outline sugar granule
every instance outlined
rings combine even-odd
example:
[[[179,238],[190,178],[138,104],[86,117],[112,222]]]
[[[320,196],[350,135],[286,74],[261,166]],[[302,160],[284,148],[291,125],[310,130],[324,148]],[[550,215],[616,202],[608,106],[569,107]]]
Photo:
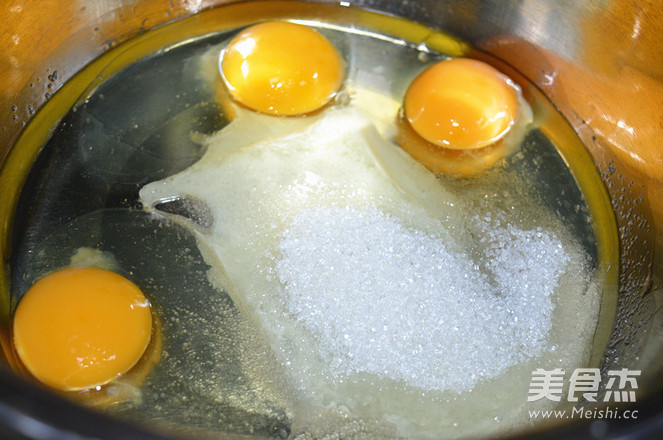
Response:
[[[440,237],[405,227],[396,219],[369,205],[361,209],[349,207],[311,208],[298,214],[283,235],[279,247],[281,257],[276,266],[277,273],[285,288],[286,305],[294,320],[317,339],[320,353],[333,375],[342,376],[358,373],[371,373],[427,390],[451,390],[460,392],[472,389],[482,378],[494,377],[517,363],[538,355],[546,348],[546,339],[551,327],[554,289],[569,259],[555,234],[540,230],[526,231],[510,226],[485,231],[479,242],[483,249],[480,256],[454,251]]]

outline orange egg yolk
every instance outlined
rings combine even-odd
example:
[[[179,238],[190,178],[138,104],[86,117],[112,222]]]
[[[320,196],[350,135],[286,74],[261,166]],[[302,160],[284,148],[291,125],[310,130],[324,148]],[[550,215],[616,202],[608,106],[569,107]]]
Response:
[[[344,64],[340,55],[333,45],[323,36],[314,30],[306,26],[288,22],[266,22],[247,28],[235,37],[231,41],[223,52],[220,64],[222,75],[233,98],[251,109],[274,115],[298,115],[312,112],[327,104],[341,86],[344,75]]]
[[[494,166],[511,151],[511,146],[503,142],[497,142],[482,148],[465,150],[441,148],[427,141],[417,134],[407,121],[399,118],[396,122],[396,139],[398,144],[417,161],[436,174],[444,174],[459,177],[468,177],[476,175]]]
[[[19,357],[29,372],[42,382],[52,387],[63,390],[81,390],[105,384],[129,370],[140,359],[150,340],[152,324],[152,317],[149,302],[137,286],[122,276],[104,269],[89,267],[70,267],[52,273],[37,281],[26,293],[19,303],[14,317],[13,328],[14,344]]]
[[[507,133],[517,117],[518,109],[518,96],[515,87],[498,71],[488,64],[468,58],[455,58],[440,62],[428,68],[413,81],[406,92],[404,104],[405,117],[417,134],[429,142],[441,147],[460,150],[482,148],[495,142]]]

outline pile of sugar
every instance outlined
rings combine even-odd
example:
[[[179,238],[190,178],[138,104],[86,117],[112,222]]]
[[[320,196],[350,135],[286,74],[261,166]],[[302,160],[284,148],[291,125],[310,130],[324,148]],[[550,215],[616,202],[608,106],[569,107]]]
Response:
[[[319,352],[332,374],[339,378],[359,373],[370,373],[428,390],[464,392],[471,389],[482,379],[496,376],[515,364],[539,355],[547,349],[547,336],[551,330],[554,290],[570,259],[554,232],[540,230],[521,230],[516,227],[489,225],[478,241],[482,251],[472,254],[455,251],[441,237],[404,226],[399,220],[371,206],[359,207],[323,207],[306,209],[299,213],[284,232],[279,245],[281,256],[276,265],[277,274],[284,286],[286,306],[295,321],[317,340]]]
[[[529,379],[510,367],[550,353],[558,343],[552,331],[561,311],[560,291],[577,272],[566,270],[577,257],[559,226],[537,230],[538,221],[513,222],[513,216],[502,214],[502,206],[468,207],[462,192],[452,191],[435,176],[379,133],[370,119],[360,111],[346,108],[329,111],[312,118],[266,120],[269,116],[241,112],[229,126],[206,139],[207,151],[200,161],[180,173],[145,186],[140,193],[143,205],[153,207],[166,200],[187,199],[209,208],[210,221],[205,225],[182,220],[196,236],[199,248],[210,268],[209,279],[228,291],[234,305],[274,352],[276,378],[284,373],[283,394],[293,395],[292,430],[306,432],[320,425],[315,412],[340,410],[344,415],[394,424],[401,433],[430,432],[434,438],[469,411],[494,411],[495,400],[487,397],[482,379],[505,377],[505,383],[523,383]],[[520,406],[515,389],[504,393],[499,386],[503,415]],[[462,396],[448,409],[442,392],[462,393],[471,389],[478,393]],[[249,361],[241,369],[257,371]],[[467,417],[483,420],[479,413]]]

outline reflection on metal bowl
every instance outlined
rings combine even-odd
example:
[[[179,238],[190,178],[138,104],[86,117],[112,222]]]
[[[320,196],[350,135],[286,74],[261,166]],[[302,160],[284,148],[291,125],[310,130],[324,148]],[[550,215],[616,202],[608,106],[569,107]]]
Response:
[[[568,421],[536,424],[532,430],[518,435],[536,438],[601,438],[605,437],[654,438],[663,434],[663,390],[658,379],[663,363],[663,317],[659,311],[663,296],[663,148],[659,147],[663,128],[663,66],[657,60],[663,59],[663,15],[652,2],[622,0],[554,3],[543,0],[516,2],[464,1],[460,0],[407,2],[379,0],[292,3],[278,1],[218,10],[217,16],[240,27],[271,8],[303,18],[319,3],[328,6],[329,21],[342,20],[344,14],[333,12],[341,8],[371,10],[384,18],[369,24],[385,35],[396,35],[413,41],[427,37],[429,29],[438,29],[458,39],[453,42],[479,58],[490,59],[502,69],[536,86],[529,93],[547,97],[566,120],[552,118],[542,131],[555,144],[568,144],[563,156],[580,180],[592,178],[596,170],[573,169],[573,163],[589,152],[612,204],[589,207],[603,210],[618,231],[618,242],[599,252],[618,253],[619,267],[605,267],[605,272],[615,275],[615,291],[607,293],[601,313],[616,315],[596,331],[594,360],[603,372],[639,369],[637,401],[626,408],[634,417],[611,418],[594,413]],[[9,287],[14,246],[12,231],[19,194],[44,138],[32,138],[37,145],[26,148],[13,148],[27,129],[45,134],[84,91],[63,87],[75,75],[96,86],[105,76],[104,68],[113,63],[127,65],[138,60],[120,56],[97,69],[92,61],[120,45],[171,22],[199,16],[200,35],[214,30],[217,22],[204,12],[236,3],[220,0],[149,1],[145,0],[94,2],[45,0],[36,9],[26,0],[20,0],[0,5],[0,75],[4,79],[0,97],[0,217],[0,242],[4,260],[0,272],[0,360],[0,436],[7,431],[10,438],[161,438],[181,431],[153,432],[150,427],[123,422],[84,407],[45,390],[11,371],[21,370],[11,348],[10,321],[16,302]],[[556,125],[570,124],[584,146],[567,142]],[[405,37],[399,29],[400,17],[422,24]],[[161,46],[185,39],[185,34],[162,35]],[[151,219],[141,217],[136,224],[119,224],[126,230],[150,224]],[[59,111],[39,118],[34,115],[46,104]],[[266,427],[274,436],[290,434],[282,425]],[[167,209],[186,209],[181,199]],[[187,167],[190,156],[177,158]],[[183,139],[188,133],[170,133]]]

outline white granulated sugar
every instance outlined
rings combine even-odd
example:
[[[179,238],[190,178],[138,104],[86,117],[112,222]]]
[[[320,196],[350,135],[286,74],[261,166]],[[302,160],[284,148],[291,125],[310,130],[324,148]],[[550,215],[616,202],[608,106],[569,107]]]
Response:
[[[560,315],[560,282],[573,274],[566,270],[575,258],[567,239],[562,243],[551,228],[518,227],[483,208],[475,219],[462,194],[454,192],[385,137],[362,112],[348,108],[330,110],[309,118],[275,118],[237,109],[237,118],[227,127],[206,139],[207,152],[199,162],[177,174],[145,186],[140,194],[144,206],[153,207],[161,202],[184,197],[208,208],[208,227],[184,221],[196,235],[201,252],[210,266],[210,279],[226,289],[243,317],[271,348],[286,393],[294,395],[293,431],[319,426],[312,413],[334,409],[355,417],[394,424],[402,433],[430,430],[434,438],[461,414],[469,413],[461,406],[450,412],[445,405],[447,397],[457,403],[470,398],[487,413],[495,403],[491,386],[504,377],[506,383],[527,381],[513,366],[551,353],[553,320]],[[518,387],[501,396],[499,405],[521,405]],[[472,390],[472,396],[454,394]]]
[[[485,232],[484,274],[479,269],[479,265],[465,254],[452,251],[442,238],[404,227],[398,220],[373,207],[362,209],[333,207],[312,209],[301,212],[284,233],[279,248],[283,256],[277,265],[278,276],[285,286],[287,307],[297,321],[316,337],[321,352],[334,375],[344,376],[363,372],[402,381],[427,390],[451,390],[459,392],[472,389],[480,379],[496,376],[512,365],[540,354],[546,347],[546,336],[550,330],[553,307],[551,295],[567,260],[560,243],[552,233],[523,231],[510,227]]]

